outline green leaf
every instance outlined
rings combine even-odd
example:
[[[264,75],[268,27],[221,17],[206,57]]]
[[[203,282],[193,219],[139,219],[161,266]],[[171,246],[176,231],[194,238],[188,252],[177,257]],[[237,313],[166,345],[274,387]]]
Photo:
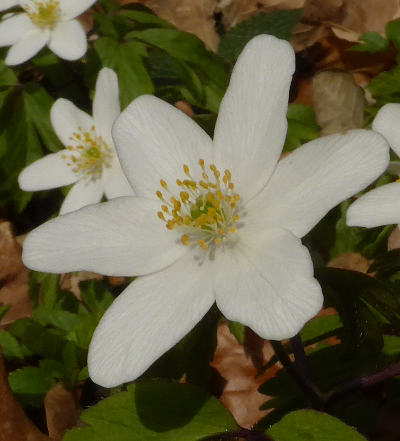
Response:
[[[286,415],[280,422],[273,425],[268,431],[268,435],[272,436],[275,441],[356,441],[365,441],[367,440],[351,427],[345,424],[336,418],[324,413],[311,410],[299,410]]]
[[[89,281],[84,281],[79,284],[82,299],[86,305],[92,311],[96,311],[103,312],[110,306],[114,299],[112,295],[108,290],[106,285],[102,281],[94,280],[87,280]]]
[[[361,35],[360,39],[363,43],[351,47],[350,50],[356,52],[365,52],[374,53],[382,51],[389,49],[389,43],[387,39],[383,37],[378,33],[373,31],[374,32],[368,32]]]
[[[228,323],[230,332],[234,335],[236,339],[240,344],[244,344],[245,334],[245,326],[238,322],[233,321],[229,321]]]
[[[12,390],[23,405],[41,406],[45,395],[56,383],[54,379],[50,376],[46,375],[46,373],[43,369],[36,367],[26,367],[12,372],[9,376],[9,383]]]
[[[18,84],[18,79],[16,75],[13,70],[8,67],[5,63],[4,60],[0,60],[0,87],[14,86]]]
[[[394,69],[382,73],[377,77],[373,78],[367,88],[371,93],[373,97],[377,100],[377,105],[380,106],[389,102],[400,102],[400,66],[398,65]]]
[[[21,359],[24,357],[22,349],[17,339],[12,335],[8,332],[0,328],[0,346],[3,354],[5,358],[10,359],[14,358]]]
[[[218,50],[218,54],[233,64],[247,43],[254,37],[260,34],[270,34],[282,39],[290,39],[292,30],[300,20],[303,10],[301,9],[296,9],[292,10],[278,11],[267,13],[262,12],[239,24],[224,34],[221,38]]]
[[[400,50],[400,19],[398,19],[388,23],[386,26],[386,34],[387,38],[393,42],[398,50]]]
[[[143,94],[152,94],[155,90],[151,79],[143,63],[143,58],[147,55],[145,47],[143,44],[136,42],[120,43],[116,40],[108,37],[102,37],[94,42],[94,48],[104,67],[108,67],[115,70],[118,76],[120,92],[120,99],[122,108],[126,107],[133,99]]]
[[[8,311],[10,309],[10,305],[1,305],[0,308],[0,323],[2,319]]]
[[[343,327],[343,325],[339,315],[336,314],[326,316],[316,317],[309,322],[305,325],[301,332],[301,337],[304,343],[310,344],[320,340],[322,338],[326,338],[326,335],[334,332]]]
[[[44,326],[51,325],[63,331],[68,332],[75,328],[80,320],[79,316],[76,314],[68,311],[57,309],[51,309],[43,305],[39,305],[33,312],[33,318]]]
[[[312,106],[293,103],[289,105],[287,114],[288,126],[284,149],[286,151],[291,151],[305,143],[318,137],[320,129],[316,121],[315,112]]]
[[[73,429],[65,434],[64,441],[117,441],[195,441],[228,430],[236,430],[237,426],[232,417],[224,406],[215,398],[207,394],[202,390],[188,384],[170,383],[159,381],[151,381],[128,386],[128,391],[116,394],[104,400],[97,405],[87,410],[82,415],[80,419],[91,427]]]
[[[119,11],[119,15],[129,18],[135,22],[144,25],[151,25],[152,27],[173,28],[171,24],[157,16],[151,13],[150,10],[145,10],[148,8],[140,7],[139,5],[125,4]]]

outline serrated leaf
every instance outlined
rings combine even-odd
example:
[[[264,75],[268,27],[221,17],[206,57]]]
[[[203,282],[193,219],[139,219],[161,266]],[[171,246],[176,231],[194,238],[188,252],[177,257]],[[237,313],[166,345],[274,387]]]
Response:
[[[17,339],[12,335],[8,332],[0,328],[0,344],[1,350],[5,358],[12,358],[23,359],[23,352],[21,347]]]
[[[255,36],[261,34],[270,34],[282,39],[290,39],[292,30],[300,20],[303,10],[301,9],[294,9],[292,10],[276,11],[268,13],[263,12],[256,15],[247,20],[243,21],[239,24],[224,34],[221,38],[217,53],[233,64],[247,43]]]
[[[170,383],[159,381],[151,381],[128,386],[128,392],[117,393],[84,412],[80,418],[91,427],[73,429],[64,436],[64,441],[96,441],[100,438],[104,441],[136,441],[195,441],[228,430],[236,430],[237,426],[232,417],[224,406],[215,398],[207,394],[202,390],[188,384]]]
[[[366,439],[355,430],[338,419],[330,415],[312,410],[299,410],[288,414],[278,423],[274,424],[267,432],[276,441],[345,441],[366,441]]]
[[[108,67],[115,70],[118,76],[120,91],[120,99],[122,108],[126,107],[133,99],[143,94],[152,94],[155,90],[151,79],[143,63],[143,59],[146,55],[146,51],[145,46],[137,42],[120,43],[116,40],[108,37],[102,37],[95,41],[94,46],[95,50],[99,57],[103,66]]]
[[[11,389],[20,401],[25,405],[40,406],[42,405],[45,394],[55,385],[55,380],[51,376],[45,375],[45,371],[43,369],[36,367],[27,367],[11,372],[8,378]]]

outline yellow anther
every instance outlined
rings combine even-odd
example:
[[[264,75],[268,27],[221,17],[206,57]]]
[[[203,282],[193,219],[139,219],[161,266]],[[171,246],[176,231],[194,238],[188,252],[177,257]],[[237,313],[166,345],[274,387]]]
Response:
[[[202,169],[204,169],[205,163],[203,159],[200,159],[199,161],[199,165],[200,165]]]
[[[237,213],[233,218],[233,222],[237,222],[238,218],[239,220],[239,216]]]
[[[223,194],[219,189],[216,193],[218,198],[221,200],[225,199],[224,198],[224,195]]]
[[[183,164],[183,169],[185,174],[188,176],[190,176],[190,171],[189,167],[185,164],[184,166]]]
[[[164,200],[164,198],[161,192],[162,191],[157,190],[159,191],[156,191],[156,194],[159,199]]]
[[[160,181],[160,185],[165,189],[169,189],[168,188],[167,184],[165,180],[161,179]]]
[[[165,221],[165,219],[164,214],[160,211],[156,214],[158,214],[158,216],[161,220]]]
[[[182,186],[183,184],[181,180],[177,179],[176,182],[178,186]]]
[[[202,188],[207,189],[209,188],[209,185],[203,181],[200,181],[199,184]]]
[[[236,232],[236,228],[233,226],[230,227],[230,232],[232,233]]]
[[[180,192],[180,197],[183,203],[187,203],[185,202],[188,201],[190,196],[189,195],[187,192],[183,191]]]
[[[203,250],[207,250],[208,249],[208,245],[207,244],[204,240],[200,239],[199,241],[198,239],[198,243]]]
[[[185,234],[181,236],[181,241],[183,245],[189,245],[190,241],[190,237],[186,234]]]
[[[233,197],[233,198],[236,202],[240,200],[240,196],[238,194],[234,194]]]
[[[218,237],[214,239],[214,241],[218,246],[222,241],[220,237],[219,237]]]
[[[226,234],[226,230],[225,229],[221,229],[220,231],[220,235],[225,236]]]
[[[169,212],[168,206],[164,205],[161,206],[162,210],[166,213],[170,213]]]

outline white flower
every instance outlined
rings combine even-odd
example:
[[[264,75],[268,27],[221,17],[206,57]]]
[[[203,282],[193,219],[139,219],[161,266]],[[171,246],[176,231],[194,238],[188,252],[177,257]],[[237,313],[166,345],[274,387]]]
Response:
[[[378,187],[370,191],[361,197],[350,206],[347,213],[347,224],[350,226],[374,227],[393,224],[400,224],[400,182],[398,181],[386,185]],[[372,128],[376,131],[384,136],[395,153],[400,157],[400,104],[391,103],[383,106],[377,114],[373,122]],[[390,162],[388,169],[389,172],[400,175],[400,164],[398,161]]]
[[[16,65],[24,62],[31,58],[46,45],[59,57],[68,60],[75,60],[83,56],[87,49],[87,41],[85,32],[79,22],[73,18],[81,14],[97,0],[21,0],[17,3],[26,11],[22,13],[17,13],[5,18],[0,24],[0,46],[11,46],[5,61],[7,65]],[[7,1],[8,6],[12,6],[18,2]]]
[[[0,11],[3,11],[18,5],[19,3],[19,1],[17,0],[0,0]]]
[[[161,355],[175,344],[200,320],[215,301],[226,317],[249,326],[263,338],[282,339],[295,335],[321,308],[323,300],[319,284],[313,277],[313,266],[309,253],[300,240],[333,206],[366,186],[384,170],[388,162],[388,146],[381,136],[371,131],[355,130],[346,135],[334,135],[308,143],[278,163],[287,129],[286,115],[289,88],[294,67],[294,52],[287,42],[264,35],[255,38],[247,45],[237,62],[216,123],[214,141],[186,115],[172,106],[152,96],[138,97],[119,117],[113,127],[113,135],[122,165],[138,197],[121,198],[84,209],[48,222],[30,234],[24,244],[24,261],[27,266],[40,271],[61,272],[83,269],[110,275],[140,275],[115,301],[104,316],[95,333],[89,351],[89,372],[95,382],[107,387],[137,378]]]
[[[93,104],[93,117],[79,109],[71,102],[65,99],[58,99],[51,108],[51,122],[57,135],[66,148],[56,153],[50,154],[33,163],[24,169],[19,176],[19,186],[26,191],[35,191],[56,188],[74,183],[62,205],[60,215],[76,210],[86,205],[97,203],[101,200],[104,194],[110,199],[120,196],[133,195],[133,191],[121,169],[111,135],[111,127],[120,112],[118,81],[115,71],[103,67],[98,76]]]

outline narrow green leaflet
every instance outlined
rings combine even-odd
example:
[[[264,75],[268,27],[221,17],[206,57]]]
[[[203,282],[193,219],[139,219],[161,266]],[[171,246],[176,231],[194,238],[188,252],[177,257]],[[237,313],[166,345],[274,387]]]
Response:
[[[71,430],[65,436],[63,441],[116,441],[194,441],[229,430],[236,430],[237,426],[232,417],[227,410],[218,400],[199,389],[189,384],[171,383],[160,381],[150,381],[128,386],[128,391],[115,394],[82,413],[81,420],[90,426]]]
[[[120,98],[122,108],[126,107],[133,99],[143,94],[152,94],[155,90],[151,79],[143,63],[143,58],[147,56],[146,48],[143,44],[136,42],[120,43],[115,39],[107,37],[102,37],[94,42],[94,48],[103,66],[111,68],[115,70],[118,76],[120,91]]]
[[[282,39],[290,39],[292,30],[300,20],[303,10],[301,9],[293,9],[295,10],[277,11],[266,13],[260,13],[239,24],[222,36],[219,44],[218,53],[229,62],[233,64],[248,41],[257,35],[262,34],[270,34]]]
[[[327,414],[311,410],[299,410],[288,414],[278,423],[274,424],[268,431],[268,435],[272,436],[275,441],[366,441],[366,438],[360,435],[356,430],[340,421],[340,420]]]
[[[5,358],[9,359],[13,358],[22,359],[23,357],[23,352],[21,347],[17,339],[12,335],[6,331],[0,328],[0,347],[3,354]]]

